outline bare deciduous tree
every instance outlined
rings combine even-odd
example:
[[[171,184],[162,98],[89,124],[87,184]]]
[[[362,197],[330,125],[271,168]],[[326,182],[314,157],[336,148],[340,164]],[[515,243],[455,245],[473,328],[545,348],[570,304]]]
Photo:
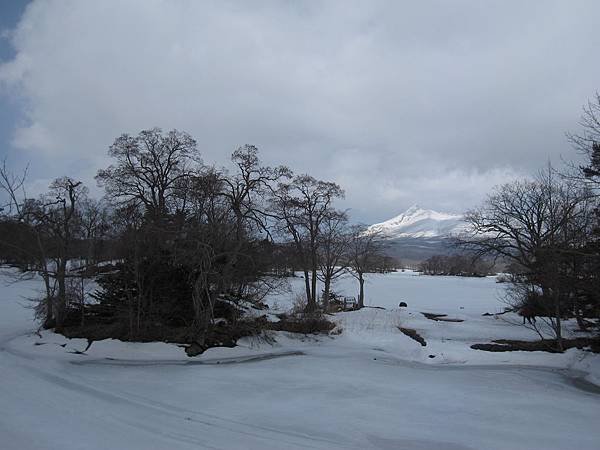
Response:
[[[346,213],[342,212],[334,212],[323,221],[321,233],[318,238],[318,262],[319,270],[317,276],[324,285],[322,302],[324,311],[328,310],[332,282],[346,271],[349,239],[347,224],[348,219]]]
[[[462,245],[480,255],[493,255],[511,261],[521,272],[517,279],[530,285],[532,289],[539,288],[551,314],[552,328],[558,349],[562,351],[561,301],[567,293],[561,281],[561,263],[565,262],[565,256],[570,255],[577,251],[589,225],[589,208],[584,207],[589,193],[570,181],[558,178],[550,167],[547,171],[540,173],[536,179],[516,181],[497,188],[478,209],[470,211],[466,216],[466,220],[470,227],[470,231],[458,239]]]
[[[307,300],[307,310],[311,312],[317,310],[317,283],[319,264],[319,238],[323,230],[324,223],[332,216],[339,213],[333,208],[334,199],[343,197],[344,192],[337,184],[318,180],[308,175],[298,175],[290,182],[280,183],[272,198],[272,208],[279,221],[279,229],[292,238],[301,263],[305,280],[305,289]]]
[[[595,151],[597,156],[597,147],[600,142],[600,93],[596,93],[596,95],[584,105],[582,114],[579,123],[582,130],[578,133],[567,133],[568,139],[577,150],[589,156],[593,156]]]
[[[143,205],[149,216],[156,219],[162,217],[177,206],[179,192],[178,188],[184,180],[190,176],[199,158],[196,142],[189,134],[175,130],[164,134],[159,127],[139,132],[137,137],[125,134],[117,138],[109,150],[109,155],[116,159],[117,163],[97,172],[96,179],[105,189],[108,196],[120,204],[124,202]]]
[[[360,308],[364,307],[364,287],[365,281],[364,274],[371,272],[376,271],[381,258],[382,246],[381,236],[376,232],[371,231],[366,227],[362,225],[357,225],[352,228],[349,241],[348,252],[348,272],[357,279],[359,283],[359,288],[358,305]]]
[[[51,183],[48,193],[35,200],[26,198],[24,188],[26,173],[17,177],[9,170],[4,162],[0,171],[0,188],[8,195],[8,202],[4,209],[5,216],[20,224],[35,242],[31,243],[22,243],[19,250],[27,253],[28,262],[26,270],[38,273],[43,279],[46,293],[44,300],[40,305],[39,311],[43,319],[43,326],[47,328],[56,326],[60,328],[63,324],[68,303],[67,280],[69,276],[69,263],[74,257],[73,243],[80,237],[81,225],[79,206],[87,194],[87,190],[80,182],[67,177],[58,178]]]
[[[56,327],[62,327],[68,305],[67,288],[67,282],[69,263],[73,258],[73,244],[75,240],[81,237],[79,210],[81,201],[87,196],[87,190],[80,181],[75,181],[68,177],[63,177],[53,181],[50,186],[49,193],[34,205],[27,212],[38,231],[41,240],[46,240],[47,250],[43,251],[46,258],[50,258],[53,262],[51,270],[47,268],[43,271],[53,277],[57,284],[56,297],[53,314]],[[45,244],[40,244],[41,248]]]
[[[261,165],[258,155],[258,149],[250,144],[237,149],[232,155],[231,159],[237,169],[234,175],[230,175],[225,171],[218,176],[220,190],[218,194],[226,200],[227,210],[232,212],[235,218],[234,222],[233,237],[236,243],[234,248],[230,250],[226,265],[223,270],[223,283],[227,284],[230,273],[240,259],[242,247],[247,234],[252,231],[260,231],[270,235],[268,220],[272,215],[267,211],[268,206],[266,200],[280,180],[291,176],[290,170],[283,166],[274,168]]]

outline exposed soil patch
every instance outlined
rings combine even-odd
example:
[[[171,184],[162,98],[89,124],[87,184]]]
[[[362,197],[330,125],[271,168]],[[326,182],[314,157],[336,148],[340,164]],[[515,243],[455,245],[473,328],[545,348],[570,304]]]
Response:
[[[430,320],[437,320],[440,318],[447,317],[447,314],[439,314],[422,312],[420,313]]]
[[[491,313],[487,312],[482,314],[482,316],[488,317],[489,316],[497,316],[502,315],[507,313],[516,312],[512,309],[506,309],[502,312],[496,313]]]
[[[417,331],[413,329],[408,328],[398,327],[398,328],[402,333],[421,344],[422,346],[426,346],[427,344],[423,337],[417,333]]]
[[[472,349],[494,352],[521,351],[544,351],[554,353],[558,353],[555,340],[525,341],[500,339],[492,341],[494,343],[475,344],[471,345]],[[582,349],[589,346],[593,352],[600,353],[600,338],[575,338],[573,339],[563,339],[563,348],[566,350],[570,348],[575,348]]]
[[[334,323],[328,320],[322,314],[302,314],[300,315],[282,315],[279,322],[269,322],[265,317],[249,318],[234,320],[223,319],[211,325],[202,332],[189,327],[171,327],[158,323],[153,326],[142,329],[135,335],[131,335],[128,326],[121,321],[107,324],[93,323],[82,326],[78,325],[64,327],[61,331],[64,336],[70,338],[85,338],[90,343],[94,341],[110,338],[126,341],[143,342],[165,342],[181,344],[188,356],[197,356],[212,347],[235,347],[240,338],[248,336],[256,336],[267,330],[286,331],[296,333],[308,334],[327,333],[335,327]]]
[[[453,318],[449,318],[448,319],[447,314],[438,314],[421,312],[426,318],[432,320],[436,321],[453,322],[462,322],[465,320],[461,319]]]
[[[148,318],[135,325],[125,311],[111,309],[100,303],[85,306],[84,324],[82,320],[81,311],[73,308],[67,312],[65,323],[60,329],[53,330],[69,338],[84,338],[90,342],[108,339],[136,342],[165,342],[181,344],[189,356],[195,356],[212,347],[234,347],[239,339],[246,336],[260,335],[264,329],[269,329],[266,317],[258,314],[262,311],[268,309],[267,305],[260,302],[254,302],[241,298],[232,298],[224,296],[215,300],[213,307],[214,321],[205,326],[192,326],[174,316],[156,314],[152,319]]]
[[[266,327],[266,320],[260,318],[256,319],[241,320],[231,323],[224,321],[211,325],[203,334],[189,327],[168,327],[160,324],[140,330],[139,334],[131,335],[128,327],[119,322],[105,325],[95,324],[66,327],[61,330],[62,334],[68,338],[82,338],[87,339],[89,344],[94,341],[112,338],[123,341],[142,342],[165,342],[182,344],[188,356],[194,356],[202,353],[207,349],[213,347],[235,347],[238,340],[246,336],[259,335]]]

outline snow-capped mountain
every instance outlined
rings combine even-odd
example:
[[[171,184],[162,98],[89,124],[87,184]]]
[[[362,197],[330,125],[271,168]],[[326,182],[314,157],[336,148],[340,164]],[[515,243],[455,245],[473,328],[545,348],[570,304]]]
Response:
[[[368,230],[378,232],[389,239],[404,238],[442,238],[459,233],[464,230],[466,226],[462,215],[438,212],[431,210],[426,210],[421,208],[417,205],[413,205],[403,213],[387,221],[371,225]]]

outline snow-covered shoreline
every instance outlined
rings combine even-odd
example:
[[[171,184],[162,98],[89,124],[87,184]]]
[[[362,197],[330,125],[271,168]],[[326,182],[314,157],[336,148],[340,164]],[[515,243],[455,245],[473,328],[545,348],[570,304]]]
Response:
[[[485,312],[501,312],[501,287],[492,279],[466,279],[419,276],[410,272],[370,276],[367,285],[367,304],[380,307],[332,315],[337,327],[334,335],[305,336],[273,331],[271,339],[243,338],[235,348],[213,348],[191,359],[176,344],[123,342],[112,340],[94,342],[86,352],[87,340],[69,339],[45,330],[37,335],[30,310],[22,308],[18,299],[36,286],[33,281],[3,287],[0,303],[0,374],[6,382],[0,386],[0,399],[10,413],[0,418],[0,435],[5,449],[77,448],[83,434],[88,448],[303,448],[510,449],[562,449],[567,448],[596,449],[600,434],[594,425],[600,411],[600,396],[578,379],[598,383],[600,370],[599,355],[572,349],[562,354],[539,352],[490,353],[471,349],[470,344],[499,338],[534,339],[532,332],[514,323],[516,316],[481,316]],[[272,310],[286,310],[303,280],[295,279],[290,292],[268,299]],[[416,329],[427,341],[425,348],[399,331],[398,326]],[[421,312],[447,314],[464,322],[438,322],[427,319]],[[351,295],[355,288],[351,278],[337,284],[338,292]],[[54,440],[63,426],[72,434],[68,442]],[[408,308],[398,308],[398,301],[407,301]],[[99,430],[111,428],[109,436]]]

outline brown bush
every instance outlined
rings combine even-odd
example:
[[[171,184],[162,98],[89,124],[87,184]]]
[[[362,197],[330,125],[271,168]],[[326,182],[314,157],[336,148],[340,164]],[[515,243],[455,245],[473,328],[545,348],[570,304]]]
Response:
[[[268,325],[269,329],[277,331],[286,331],[294,333],[311,334],[327,333],[335,327],[335,324],[327,319],[324,315],[318,313],[314,314],[281,315],[279,322],[269,322]]]

